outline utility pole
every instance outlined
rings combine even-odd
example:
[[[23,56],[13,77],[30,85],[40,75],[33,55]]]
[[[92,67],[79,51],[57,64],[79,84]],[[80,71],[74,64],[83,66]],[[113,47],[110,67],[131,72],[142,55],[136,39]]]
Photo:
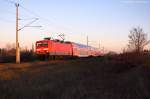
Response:
[[[99,42],[99,51],[100,49],[100,40]]]
[[[32,53],[34,53],[34,44],[32,42]]]
[[[88,42],[89,44],[88,36],[87,37],[87,48],[89,45]]]
[[[38,20],[40,19],[36,18],[32,21],[21,28],[20,29],[18,23],[19,25],[19,19],[20,21],[19,17],[19,0],[18,1],[16,4],[15,2],[16,10],[16,63],[19,64],[20,64],[20,49],[18,36],[18,32],[26,27],[42,27],[40,26],[29,26]]]
[[[89,51],[89,46],[88,42],[89,44],[88,35],[87,37],[87,56],[89,53],[88,49]]]
[[[103,55],[105,52],[104,47],[102,47]]]
[[[16,63],[19,64],[20,64],[20,52],[19,43],[18,39],[19,41],[18,36],[18,30],[19,32],[18,26],[18,22],[19,16],[18,18],[19,14],[19,10],[18,12],[19,8],[19,3],[15,3],[16,9]]]

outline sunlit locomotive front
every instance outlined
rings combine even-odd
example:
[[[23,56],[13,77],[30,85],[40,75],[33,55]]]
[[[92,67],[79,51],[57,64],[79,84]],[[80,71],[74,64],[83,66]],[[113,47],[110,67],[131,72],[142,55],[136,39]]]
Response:
[[[39,54],[48,54],[49,52],[49,42],[51,41],[45,40],[41,41],[37,41],[36,44],[36,53]]]

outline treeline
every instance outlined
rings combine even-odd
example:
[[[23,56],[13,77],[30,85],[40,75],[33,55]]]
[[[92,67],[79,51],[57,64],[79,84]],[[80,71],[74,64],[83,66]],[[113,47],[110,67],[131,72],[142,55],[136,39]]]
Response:
[[[14,45],[15,44],[7,44],[5,48],[0,48],[0,62],[15,62],[16,58],[15,55],[16,57],[16,49]],[[32,61],[36,60],[36,55],[33,49],[22,48],[20,51],[20,55],[21,61],[25,62],[26,61]]]

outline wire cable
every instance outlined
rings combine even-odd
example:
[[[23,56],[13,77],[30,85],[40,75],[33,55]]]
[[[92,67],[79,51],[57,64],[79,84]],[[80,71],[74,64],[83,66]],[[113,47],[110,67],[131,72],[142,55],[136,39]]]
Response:
[[[36,17],[37,17],[42,20],[48,23],[49,26],[56,25],[54,26],[62,28],[66,30],[66,29],[69,30],[71,29],[65,26],[61,26],[50,20],[41,16],[38,14],[26,8],[21,5],[20,6],[20,7],[29,13],[35,16]]]
[[[17,3],[11,0],[2,0],[4,1],[12,4],[16,4]]]

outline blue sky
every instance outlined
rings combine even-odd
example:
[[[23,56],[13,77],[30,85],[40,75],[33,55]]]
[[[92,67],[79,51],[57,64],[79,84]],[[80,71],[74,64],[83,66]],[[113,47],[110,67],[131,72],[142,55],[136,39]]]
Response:
[[[66,40],[77,42],[81,43],[86,44],[86,37],[88,34],[90,42],[88,43],[93,46],[98,47],[98,43],[100,42],[102,47],[104,46],[106,49],[116,51],[121,51],[126,45],[128,41],[128,35],[130,30],[133,27],[139,26],[143,28],[146,33],[150,34],[150,0],[20,0],[20,4],[25,8],[31,11],[29,12],[20,7],[20,18],[25,19],[38,17],[40,19],[32,25],[41,25],[43,28],[26,28],[20,31],[20,43],[22,47],[26,46],[31,47],[32,43],[35,43],[36,40],[42,39],[47,36],[52,36],[56,38],[58,34],[63,33],[66,35]],[[15,6],[5,0],[0,0],[0,25],[1,29],[0,34],[0,47],[4,47],[8,43],[15,43]],[[33,20],[23,20],[19,22],[21,27],[26,24]]]

